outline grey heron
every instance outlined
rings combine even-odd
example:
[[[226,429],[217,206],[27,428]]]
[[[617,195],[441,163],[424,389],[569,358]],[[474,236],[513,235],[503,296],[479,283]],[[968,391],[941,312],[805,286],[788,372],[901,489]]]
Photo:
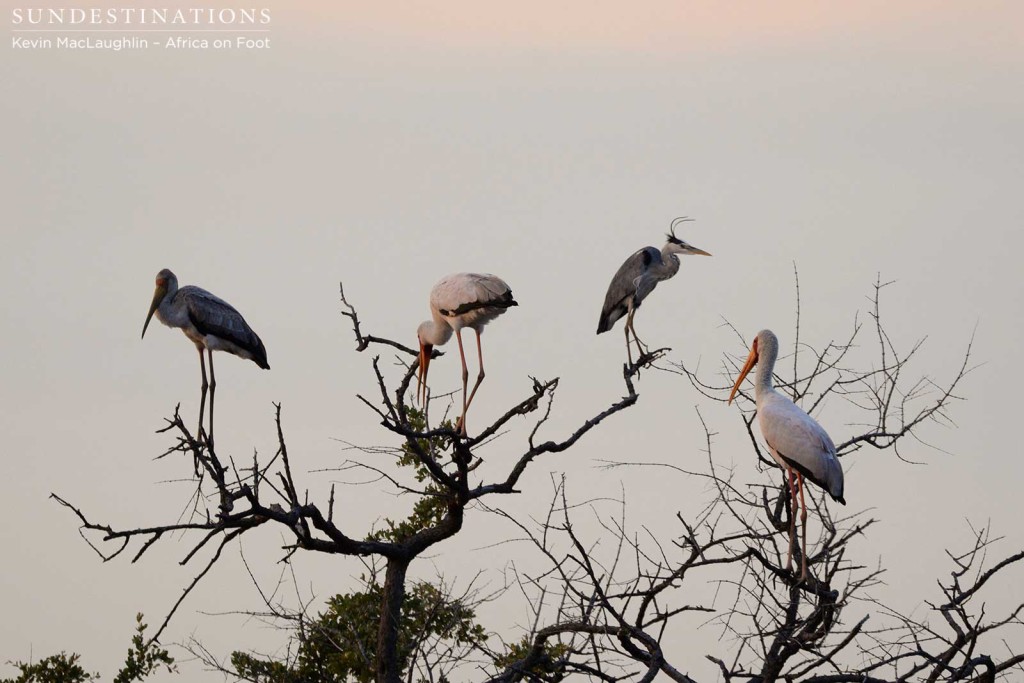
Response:
[[[778,354],[778,339],[772,331],[766,329],[759,332],[752,345],[747,359],[727,399],[730,404],[747,374],[756,364],[755,397],[760,428],[772,457],[787,475],[792,505],[787,569],[791,569],[797,510],[797,490],[802,508],[803,537],[801,578],[806,579],[806,525],[807,513],[803,490],[803,481],[805,477],[823,489],[834,499],[844,505],[844,475],[836,454],[836,448],[832,440],[820,424],[789,399],[773,388],[773,370]]]
[[[208,387],[210,396],[208,446],[213,442],[214,396],[216,384],[213,361],[213,351],[225,351],[242,358],[251,360],[263,369],[269,369],[266,351],[263,342],[234,307],[207,291],[195,286],[179,287],[175,274],[168,269],[163,269],[155,277],[156,288],[142,331],[143,338],[154,314],[166,326],[178,328],[194,343],[199,354],[202,376],[201,397],[197,438],[202,434],[205,402]],[[203,351],[209,355],[210,375],[208,382]]]
[[[641,358],[645,352],[633,326],[633,320],[636,310],[659,282],[671,278],[678,272],[680,265],[678,255],[712,255],[702,249],[696,248],[675,236],[674,229],[677,224],[690,220],[684,217],[673,220],[670,226],[670,233],[666,235],[666,243],[660,250],[651,246],[641,249],[628,258],[619,268],[608,287],[597,330],[597,335],[610,330],[616,321],[626,315],[625,331],[627,354],[631,366],[630,333],[636,342]]]
[[[484,326],[502,314],[510,307],[519,305],[514,299],[509,285],[500,278],[492,274],[459,273],[446,276],[434,285],[430,293],[429,302],[432,319],[419,324],[417,333],[420,349],[418,383],[418,398],[424,406],[427,400],[427,375],[433,347],[446,344],[454,331],[458,342],[462,367],[463,399],[463,411],[455,428],[466,434],[466,414],[480,384],[485,376],[482,356],[481,337]],[[473,388],[467,398],[468,372],[461,334],[461,328],[472,328],[476,333],[479,364],[479,372]]]

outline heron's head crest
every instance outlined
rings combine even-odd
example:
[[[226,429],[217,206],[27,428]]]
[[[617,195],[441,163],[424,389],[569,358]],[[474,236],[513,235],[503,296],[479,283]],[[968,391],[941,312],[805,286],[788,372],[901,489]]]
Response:
[[[687,222],[692,222],[696,220],[685,216],[679,217],[672,220],[670,224],[670,231],[666,236],[668,242],[671,243],[681,245],[685,245],[684,242],[675,236],[674,231],[675,227],[679,224]]]

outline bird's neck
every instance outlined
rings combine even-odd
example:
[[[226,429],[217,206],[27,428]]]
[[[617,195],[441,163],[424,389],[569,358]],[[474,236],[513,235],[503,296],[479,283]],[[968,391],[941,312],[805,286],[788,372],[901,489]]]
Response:
[[[777,356],[777,350],[768,346],[760,350],[756,368],[755,385],[755,397],[759,400],[764,395],[774,393],[773,378],[773,371]]]
[[[672,244],[665,244],[661,250],[661,264],[654,268],[661,279],[667,279],[672,277],[679,271],[680,263],[678,256],[671,250]]]
[[[172,278],[168,280],[166,292],[158,307],[156,312],[159,319],[166,324],[173,316],[172,303],[179,289],[176,279]]]

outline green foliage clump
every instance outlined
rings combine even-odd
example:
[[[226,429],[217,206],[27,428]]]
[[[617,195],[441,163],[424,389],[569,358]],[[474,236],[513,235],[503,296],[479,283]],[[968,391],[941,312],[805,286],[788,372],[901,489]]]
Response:
[[[69,655],[63,652],[50,656],[34,664],[19,662],[13,662],[14,666],[20,670],[20,675],[15,678],[0,679],[0,683],[83,683],[99,679],[99,675],[87,673],[85,669],[78,664],[81,655],[73,653]]]
[[[231,655],[231,663],[240,679],[254,683],[301,683],[312,680],[304,676],[302,672],[297,669],[293,669],[283,662],[268,660],[262,660],[245,653],[237,651]]]
[[[545,678],[563,673],[568,656],[571,652],[570,647],[563,643],[545,641],[542,646],[542,652],[538,660],[526,671],[520,672],[529,676]],[[533,648],[533,638],[527,635],[521,641],[509,645],[506,653],[495,659],[495,663],[499,669],[505,669],[524,659]]]
[[[144,635],[147,626],[143,621],[143,613],[138,613],[136,619],[136,632],[133,636],[132,645],[128,652],[125,664],[114,678],[114,683],[129,683],[142,680],[161,667],[165,667],[168,672],[175,672],[174,660],[167,651],[154,642],[145,642]]]
[[[374,531],[367,535],[367,540],[401,543],[424,529],[437,525],[442,519],[448,507],[450,494],[435,484],[430,482],[423,488],[423,495],[415,502],[411,515],[405,520],[398,522],[385,517],[385,528]],[[430,473],[417,454],[417,449],[435,462],[443,457],[451,441],[448,437],[434,437],[429,439],[417,439],[415,447],[407,442],[401,446],[402,455],[397,461],[400,466],[414,468],[414,478],[421,483],[429,480]],[[427,425],[423,411],[410,407],[408,414],[410,427],[419,431],[427,430]],[[449,420],[440,426],[455,429]]]
[[[374,655],[378,636],[382,587],[374,581],[369,581],[364,591],[335,596],[328,603],[327,609],[298,632],[298,652],[294,665],[262,659],[237,651],[232,654],[231,662],[239,678],[256,683],[369,683],[375,679]],[[429,583],[421,582],[414,585],[407,595],[403,606],[398,648],[398,661],[403,669],[407,668],[417,650],[428,640],[444,640],[454,645],[464,645],[487,640],[483,628],[474,622],[476,612],[459,601],[448,600],[438,588]]]
[[[98,673],[88,673],[78,662],[81,656],[75,652],[69,655],[63,651],[32,664],[14,661],[13,665],[21,671],[17,678],[0,679],[0,683],[84,683],[101,680]],[[174,660],[167,651],[154,642],[147,643],[143,637],[147,625],[143,623],[143,616],[140,612],[136,618],[137,622],[135,634],[125,664],[114,678],[114,683],[130,683],[143,680],[160,667],[165,667],[170,672],[175,672]]]

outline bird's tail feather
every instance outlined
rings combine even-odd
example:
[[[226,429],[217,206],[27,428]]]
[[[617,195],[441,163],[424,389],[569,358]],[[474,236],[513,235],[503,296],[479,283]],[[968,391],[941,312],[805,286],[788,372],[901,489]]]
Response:
[[[624,316],[626,312],[625,306],[616,306],[602,312],[599,321],[597,332],[599,334],[610,330],[617,320]]]

